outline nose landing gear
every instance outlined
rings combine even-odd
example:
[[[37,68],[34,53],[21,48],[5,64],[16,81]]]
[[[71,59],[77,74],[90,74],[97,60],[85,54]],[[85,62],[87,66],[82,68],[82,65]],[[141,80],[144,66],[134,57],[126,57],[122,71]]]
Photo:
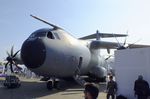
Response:
[[[52,90],[53,88],[53,82],[52,81],[48,81],[47,84],[47,89]]]
[[[54,88],[60,90],[61,90],[60,81],[57,79],[52,79],[48,81],[47,84],[47,88],[48,90],[52,90]]]

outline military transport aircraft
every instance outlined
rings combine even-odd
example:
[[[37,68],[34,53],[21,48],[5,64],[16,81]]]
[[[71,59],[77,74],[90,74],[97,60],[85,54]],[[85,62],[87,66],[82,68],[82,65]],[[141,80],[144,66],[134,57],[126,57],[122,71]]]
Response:
[[[20,59],[24,63],[26,67],[35,73],[42,76],[48,80],[52,78],[58,78],[62,79],[73,78],[78,82],[82,82],[81,81],[80,77],[85,75],[91,78],[99,80],[105,78],[107,74],[105,58],[101,57],[99,53],[100,48],[101,49],[107,49],[109,52],[109,49],[115,49],[126,48],[120,44],[113,42],[109,42],[101,41],[100,38],[113,37],[123,37],[128,35],[109,33],[99,33],[97,30],[97,33],[90,35],[77,39],[72,36],[67,32],[63,29],[42,19],[32,15],[30,15],[34,18],[47,24],[51,26],[53,28],[46,28],[40,29],[34,32],[26,39],[22,45],[20,53],[20,58],[18,59],[16,57],[19,51],[15,53],[13,53],[13,49],[11,49],[11,53],[6,53],[8,54],[7,61],[8,61],[5,66],[6,68],[9,63],[12,68],[12,64],[18,65],[15,62]],[[53,85],[55,85],[55,79],[53,82],[49,81],[48,81],[47,86],[49,89],[53,88]],[[145,47],[147,46],[141,45],[128,45],[129,48]],[[93,39],[96,38],[96,40],[90,40],[88,39]]]

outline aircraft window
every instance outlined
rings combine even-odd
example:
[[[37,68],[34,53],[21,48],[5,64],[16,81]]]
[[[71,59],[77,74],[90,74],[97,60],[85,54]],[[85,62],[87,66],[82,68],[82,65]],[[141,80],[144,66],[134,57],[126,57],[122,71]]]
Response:
[[[58,39],[60,39],[58,34],[56,33],[54,33],[55,37]]]
[[[47,34],[47,37],[51,39],[54,39],[54,37],[52,33],[52,32],[49,31]]]
[[[47,32],[39,32],[37,33],[37,32],[32,34],[31,33],[30,38],[39,37],[45,37],[46,33]]]
[[[30,38],[34,38],[35,36],[35,34],[32,34],[28,37]]]
[[[42,37],[46,36],[46,32],[41,32],[34,35],[37,37]]]

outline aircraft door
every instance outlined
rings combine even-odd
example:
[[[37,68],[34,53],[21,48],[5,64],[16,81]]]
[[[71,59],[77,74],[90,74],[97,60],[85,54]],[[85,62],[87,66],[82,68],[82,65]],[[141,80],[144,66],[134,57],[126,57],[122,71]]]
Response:
[[[83,57],[79,57],[79,62],[76,70],[76,74],[80,74],[81,70],[80,72],[81,68],[83,59]]]
[[[83,57],[80,57],[79,60],[78,68],[80,69],[82,64]]]

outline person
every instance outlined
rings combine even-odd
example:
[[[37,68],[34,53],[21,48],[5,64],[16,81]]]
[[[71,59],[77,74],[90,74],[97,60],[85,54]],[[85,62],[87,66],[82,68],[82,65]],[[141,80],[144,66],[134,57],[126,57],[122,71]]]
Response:
[[[84,94],[85,99],[97,99],[99,92],[99,90],[97,86],[92,83],[87,83],[83,86],[85,87]]]
[[[106,93],[107,91],[107,99],[111,98],[110,97],[110,95],[112,99],[115,99],[115,95],[117,91],[117,83],[113,80],[113,76],[109,76],[110,81],[108,81],[106,88],[107,88]]]
[[[143,80],[143,76],[141,75],[139,75],[137,80],[136,80],[134,84],[135,98],[137,96],[138,99],[147,99],[149,94],[149,85],[147,81]]]

